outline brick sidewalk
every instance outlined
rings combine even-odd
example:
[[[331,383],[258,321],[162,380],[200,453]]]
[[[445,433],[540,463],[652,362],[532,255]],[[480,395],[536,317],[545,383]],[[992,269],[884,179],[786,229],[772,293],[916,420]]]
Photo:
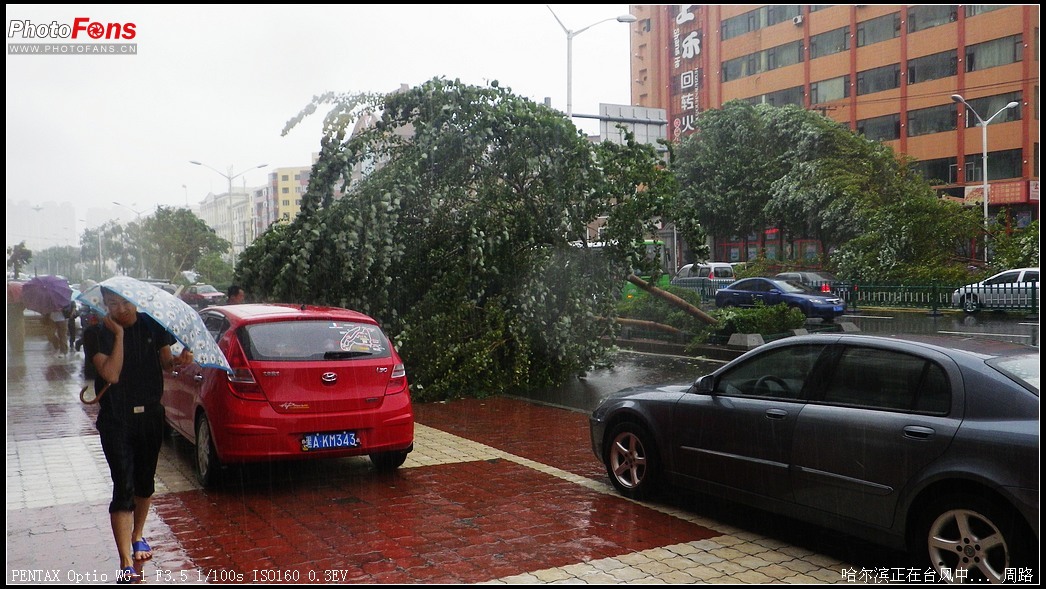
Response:
[[[841,561],[758,534],[745,532],[675,505],[630,502],[615,493],[590,448],[587,415],[512,399],[497,398],[417,405],[416,449],[398,471],[379,475],[365,458],[286,463],[232,470],[231,480],[216,490],[201,491],[192,475],[192,446],[179,439],[168,439],[161,454],[156,495],[146,533],[156,555],[146,568],[147,580],[154,583],[481,583],[845,583]],[[73,582],[113,582],[117,561],[106,510],[112,485],[93,424],[95,408],[79,404],[81,354],[64,360],[47,353],[45,340],[28,337],[23,352],[8,350],[7,391],[7,560],[10,583]]]

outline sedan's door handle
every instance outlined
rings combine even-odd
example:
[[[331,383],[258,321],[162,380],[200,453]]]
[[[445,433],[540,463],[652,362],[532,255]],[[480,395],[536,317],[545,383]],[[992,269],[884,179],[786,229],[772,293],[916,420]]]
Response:
[[[205,379],[204,378],[202,374],[197,374],[193,376],[193,380],[196,382],[201,382]]]
[[[921,426],[907,426],[903,428],[905,437],[914,439],[923,440],[931,438],[935,432],[932,428]]]
[[[779,420],[784,419],[788,416],[787,412],[781,409],[768,409],[765,414],[768,419],[774,419]]]

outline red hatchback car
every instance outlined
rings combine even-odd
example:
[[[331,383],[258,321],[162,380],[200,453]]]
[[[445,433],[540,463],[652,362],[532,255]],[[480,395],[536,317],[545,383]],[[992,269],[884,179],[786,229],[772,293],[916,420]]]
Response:
[[[200,312],[205,324],[233,368],[233,373],[193,364],[165,377],[163,399],[168,424],[196,447],[196,473],[201,484],[208,487],[218,479],[223,464],[367,455],[379,471],[399,468],[413,448],[414,414],[404,364],[374,318],[343,308],[277,304],[248,304],[205,308]]]

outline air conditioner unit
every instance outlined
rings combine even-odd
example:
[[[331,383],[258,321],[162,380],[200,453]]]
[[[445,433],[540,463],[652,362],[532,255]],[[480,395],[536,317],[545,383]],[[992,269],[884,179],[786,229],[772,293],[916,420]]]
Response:
[[[802,15],[798,15],[794,17],[793,17],[792,21],[794,25],[798,26],[802,24],[803,22],[803,17]]]

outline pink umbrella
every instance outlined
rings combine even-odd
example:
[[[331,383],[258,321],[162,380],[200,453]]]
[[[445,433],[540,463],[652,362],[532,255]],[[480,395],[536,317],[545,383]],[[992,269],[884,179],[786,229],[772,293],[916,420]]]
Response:
[[[72,302],[72,290],[66,279],[51,275],[33,277],[22,286],[22,300],[27,309],[46,315],[53,312],[60,311]]]
[[[7,303],[10,304],[22,303],[22,288],[24,283],[20,281],[11,281],[7,283]]]

